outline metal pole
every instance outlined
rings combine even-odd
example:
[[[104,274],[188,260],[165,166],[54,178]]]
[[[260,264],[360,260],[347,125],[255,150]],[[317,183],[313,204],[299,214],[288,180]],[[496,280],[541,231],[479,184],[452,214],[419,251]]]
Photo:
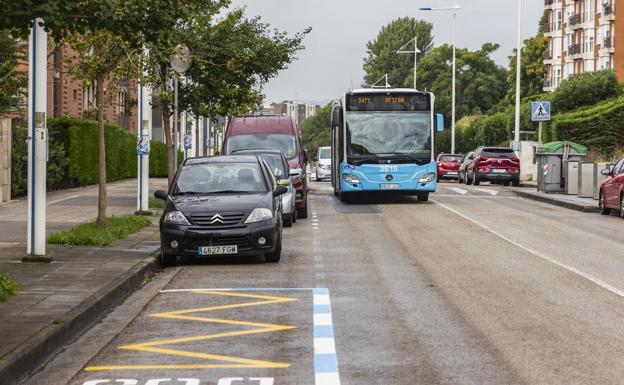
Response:
[[[452,105],[451,128],[451,153],[455,153],[455,126],[456,104],[456,5],[454,1],[453,18],[453,47],[452,70]]]
[[[29,91],[28,95],[29,111],[28,118],[29,122],[28,159],[28,202],[27,253],[33,256],[44,256],[46,252],[46,174],[47,152],[47,130],[46,125],[47,113],[47,34],[41,25],[43,19],[34,19],[32,24],[29,42]]]
[[[539,121],[538,126],[538,144],[541,145],[542,141],[542,121]]]
[[[414,67],[413,72],[414,70],[413,77],[413,87],[416,91],[417,79],[417,55],[418,51],[417,44],[417,35],[415,35],[414,40]]]
[[[518,17],[517,40],[517,49],[516,72],[516,92],[515,115],[515,123],[514,140],[517,144],[520,140],[520,106],[521,102],[520,99],[521,93],[520,89],[521,83],[521,24],[522,0],[518,0]]]
[[[206,117],[202,117],[202,124],[203,138],[202,142],[203,148],[203,154],[204,156],[208,156],[208,136],[207,121]]]
[[[150,141],[151,137],[151,106],[149,98],[149,90],[141,84],[139,84],[138,120],[137,124],[138,128],[138,136],[139,142],[145,140]],[[149,154],[138,155],[138,185],[137,212],[140,214],[149,212]]]
[[[174,161],[174,170],[178,171],[177,170],[178,165],[177,158],[178,148],[179,144],[178,135],[179,137],[178,130],[178,82],[177,78],[174,78],[174,105],[173,128],[174,153],[173,157]]]

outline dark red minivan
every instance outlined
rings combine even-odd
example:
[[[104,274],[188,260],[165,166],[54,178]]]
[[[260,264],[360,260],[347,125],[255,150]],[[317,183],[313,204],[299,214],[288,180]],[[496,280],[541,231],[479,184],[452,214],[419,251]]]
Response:
[[[296,191],[297,218],[307,218],[308,214],[307,195],[307,180],[306,169],[307,157],[302,147],[296,123],[290,116],[266,115],[250,115],[248,116],[236,117],[229,120],[224,135],[223,152],[228,155],[235,151],[254,149],[252,150],[262,149],[279,150],[283,152],[288,161],[293,185]]]

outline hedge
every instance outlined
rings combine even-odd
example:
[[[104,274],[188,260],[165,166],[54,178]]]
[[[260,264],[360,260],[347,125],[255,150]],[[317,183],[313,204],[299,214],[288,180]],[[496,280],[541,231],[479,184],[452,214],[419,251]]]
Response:
[[[98,180],[98,129],[96,121],[82,120],[71,118],[57,118],[48,120],[49,153],[49,160],[47,164],[47,188],[51,190],[96,184]],[[127,178],[133,178],[137,176],[136,136],[125,129],[111,124],[105,125],[107,181],[111,182]],[[16,197],[27,194],[27,153],[26,140],[27,132],[23,124],[16,124],[13,129],[12,161],[12,195]],[[167,177],[167,153],[165,143],[151,142],[150,169],[150,177]],[[183,160],[183,152],[179,151],[178,159]]]
[[[624,145],[624,97],[608,100],[591,107],[581,109],[566,113],[555,115],[549,126],[550,134],[549,140],[570,140],[581,144],[596,152],[608,155]]]

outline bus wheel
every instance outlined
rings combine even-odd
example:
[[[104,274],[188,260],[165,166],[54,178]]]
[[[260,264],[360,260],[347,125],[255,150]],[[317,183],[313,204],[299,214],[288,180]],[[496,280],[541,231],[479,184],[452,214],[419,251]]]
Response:
[[[428,201],[429,197],[429,192],[417,192],[417,197],[418,201],[423,202],[424,202]]]

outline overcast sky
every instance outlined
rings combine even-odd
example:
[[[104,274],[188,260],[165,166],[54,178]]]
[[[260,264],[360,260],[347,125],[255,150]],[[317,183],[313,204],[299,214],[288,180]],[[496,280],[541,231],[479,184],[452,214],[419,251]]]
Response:
[[[433,22],[434,45],[452,42],[452,14],[448,12],[432,12],[418,11],[420,7],[435,7],[450,6],[453,0],[233,0],[233,7],[246,7],[248,16],[260,16],[263,22],[292,34],[310,26],[313,30],[304,40],[305,50],[298,55],[299,59],[265,86],[264,92],[268,101],[299,100],[325,101],[336,98],[343,92],[351,88],[360,86],[363,74],[362,65],[366,50],[366,43],[374,38],[382,26],[399,17],[409,16]],[[505,66],[511,53],[516,44],[517,0],[457,0],[461,7],[457,17],[457,46],[475,50],[487,41],[497,43],[502,46],[494,55],[495,62]],[[523,0],[522,38],[526,38],[534,35],[544,8],[544,0]]]

